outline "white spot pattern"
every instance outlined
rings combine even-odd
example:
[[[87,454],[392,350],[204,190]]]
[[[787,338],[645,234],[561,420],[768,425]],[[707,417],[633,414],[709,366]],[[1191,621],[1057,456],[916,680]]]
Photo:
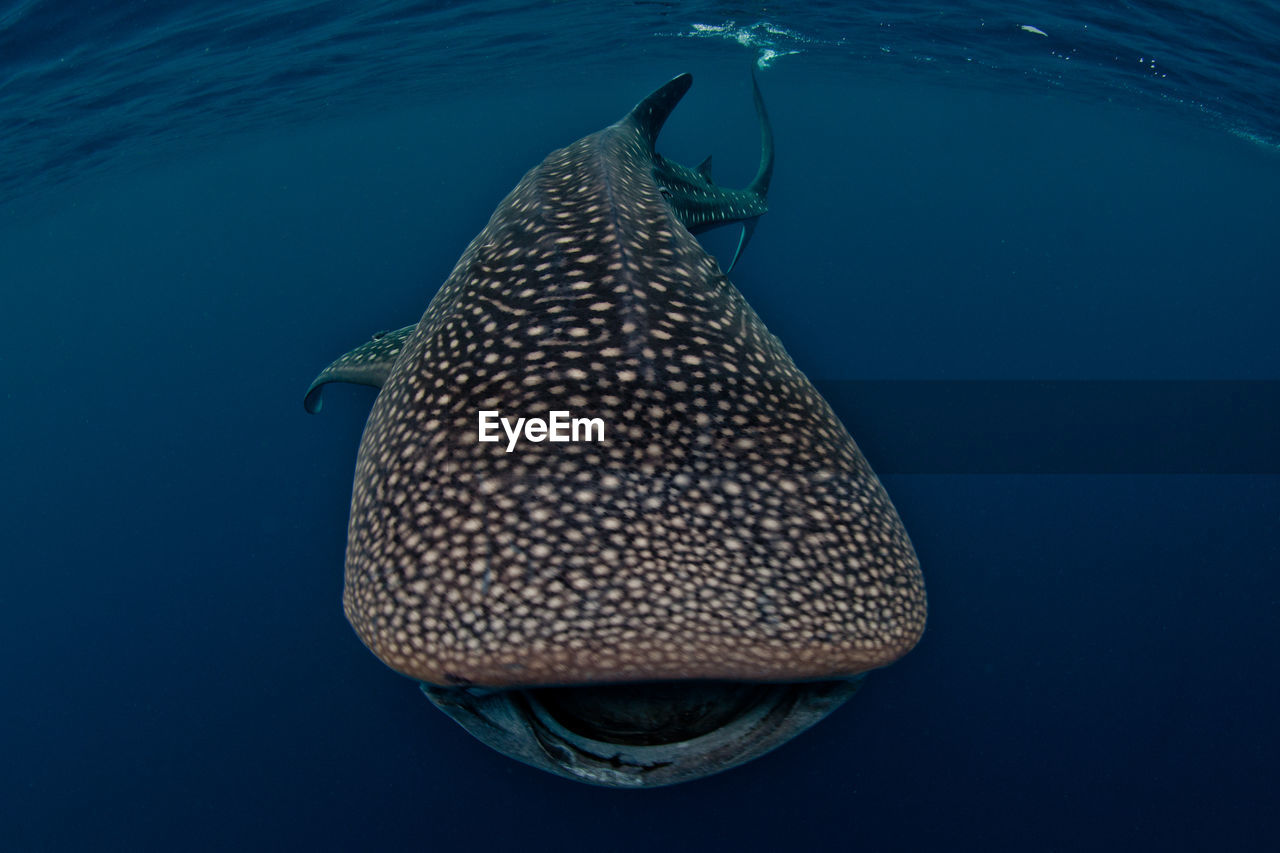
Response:
[[[891,503],[846,430],[711,258],[673,216],[652,177],[652,153],[630,118],[548,156],[505,198],[431,303],[376,401],[360,447],[350,520],[344,600],[347,616],[364,642],[388,665],[423,682],[509,686],[684,678],[783,680],[846,676],[891,662],[913,647],[923,629],[927,605],[915,553]],[[478,409],[537,415],[559,408],[605,420],[607,440],[597,444],[523,444],[515,454],[475,439]]]

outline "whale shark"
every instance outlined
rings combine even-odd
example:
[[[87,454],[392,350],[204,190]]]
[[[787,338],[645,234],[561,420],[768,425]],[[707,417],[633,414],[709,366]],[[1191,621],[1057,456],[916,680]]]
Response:
[[[655,150],[651,152],[653,178],[675,217],[693,234],[700,234],[717,227],[741,223],[743,229],[726,273],[733,271],[754,231],[757,221],[768,210],[767,195],[774,164],[774,145],[772,128],[759,86],[753,74],[752,81],[754,105],[760,125],[761,154],[757,173],[745,188],[732,188],[714,183],[712,176],[712,157],[708,156],[694,169],[664,157]],[[323,404],[323,386],[333,383],[347,383],[381,388],[402,346],[418,325],[414,324],[397,329],[381,331],[328,365],[315,379],[304,396],[304,406],[309,413],[319,413]],[[691,75],[682,75],[667,85],[672,89],[664,97],[680,98],[691,83]],[[652,134],[648,141],[651,149],[665,120],[664,116],[643,132]]]
[[[658,133],[693,81],[684,73],[653,92],[614,124],[553,152],[523,177],[465,251],[416,324],[378,335],[330,364],[306,391],[307,411],[318,411],[327,382],[353,382],[380,387],[359,446],[349,520],[343,610],[362,642],[391,669],[420,682],[428,697],[475,736],[507,755],[570,779],[613,787],[651,787],[696,779],[757,757],[811,726],[852,695],[866,672],[894,662],[914,646],[924,630],[927,603],[918,558],[892,503],[852,437],[693,233],[721,224],[742,224],[735,264],[766,207],[775,154],[772,129],[755,78],[752,89],[761,130],[761,164],[747,188],[715,185],[708,160],[690,169],[656,152]],[[519,446],[483,440],[483,424],[500,413],[542,424],[541,436],[527,429]],[[600,441],[555,441],[546,427],[568,411],[601,423]]]

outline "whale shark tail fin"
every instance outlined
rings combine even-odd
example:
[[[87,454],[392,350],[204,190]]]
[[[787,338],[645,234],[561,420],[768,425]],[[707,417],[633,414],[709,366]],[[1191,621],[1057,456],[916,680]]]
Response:
[[[753,69],[752,76],[753,99],[759,122],[761,135],[761,154],[757,173],[749,185],[747,189],[763,198],[767,197],[773,170],[775,153],[772,127],[755,74]]]
[[[732,271],[753,234],[757,224],[759,216],[748,219],[742,221],[742,229],[739,240],[732,259],[725,272],[727,274]]]

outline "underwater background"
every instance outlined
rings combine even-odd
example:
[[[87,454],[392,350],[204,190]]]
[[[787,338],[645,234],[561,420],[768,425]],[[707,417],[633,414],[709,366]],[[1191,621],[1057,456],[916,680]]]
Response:
[[[209,2],[0,2],[0,501],[0,686],[0,850],[589,850],[1274,849],[1280,788],[1280,638],[1280,10],[1275,3],[1110,2],[721,4]],[[362,647],[342,615],[341,586],[352,468],[372,389],[332,387],[322,416],[305,415],[301,396],[318,369],[374,332],[413,323],[502,196],[548,152],[606,125],[683,70],[696,80],[659,140],[659,151],[690,166],[713,152],[718,182],[746,185],[759,157],[748,70],[754,66],[773,120],[778,152],[769,209],[731,278],[864,445],[915,542],[929,587],[930,621],[921,644],[815,729],[758,761],[699,783],[637,793],[590,788],[525,767],[480,745]],[[703,240],[724,262],[737,237],[725,230]]]

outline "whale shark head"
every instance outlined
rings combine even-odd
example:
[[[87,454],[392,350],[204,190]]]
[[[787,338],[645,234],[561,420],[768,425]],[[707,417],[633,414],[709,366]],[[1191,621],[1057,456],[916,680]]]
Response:
[[[925,624],[925,596],[916,555],[890,500],[846,429],[690,231],[717,221],[752,221],[763,210],[705,180],[700,198],[653,148],[661,127],[692,81],[684,74],[661,87],[615,124],[549,154],[499,205],[415,325],[375,339],[332,365],[330,378],[381,385],[359,448],[349,524],[343,608],[360,638],[387,666],[422,683],[427,696],[477,737],[508,755],[569,778],[616,787],[650,787],[698,778],[763,754],[815,722],[853,694],[863,673],[894,661],[916,644]],[[757,102],[768,142],[752,193],[762,204],[772,166],[772,143],[757,88]]]

